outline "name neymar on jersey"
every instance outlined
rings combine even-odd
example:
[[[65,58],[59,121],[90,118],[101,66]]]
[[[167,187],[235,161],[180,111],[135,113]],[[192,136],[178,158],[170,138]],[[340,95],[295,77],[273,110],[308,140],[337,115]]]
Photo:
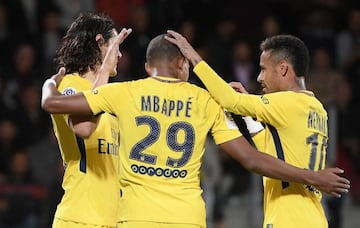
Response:
[[[326,135],[328,135],[327,122],[327,117],[318,113],[318,112],[313,111],[309,111],[308,118],[308,128],[314,129],[319,131]]]

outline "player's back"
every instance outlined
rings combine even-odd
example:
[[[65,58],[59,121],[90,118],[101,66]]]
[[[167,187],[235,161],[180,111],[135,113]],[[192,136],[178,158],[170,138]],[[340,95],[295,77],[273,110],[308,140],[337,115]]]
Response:
[[[116,118],[108,114],[103,114],[98,116],[97,125],[95,131],[86,139],[76,136],[68,124],[69,119],[69,115],[52,115],[53,125],[65,167],[65,171],[62,186],[65,192],[56,212],[55,217],[65,220],[90,224],[114,226],[116,223],[116,219],[119,201],[119,185],[117,177],[118,171],[119,128]],[[66,75],[59,85],[59,91],[64,95],[68,95],[90,89],[92,86],[90,81],[75,74],[70,75]]]
[[[189,83],[163,77],[151,77],[146,79],[122,83],[109,84],[90,93],[84,93],[92,109],[96,113],[101,111],[112,112],[119,118],[122,135],[120,142],[120,180],[122,195],[121,200],[120,221],[146,221],[196,224],[205,226],[205,206],[201,196],[200,179],[200,170],[207,134],[211,128],[216,142],[220,143],[241,136],[234,122],[226,121],[224,111],[210,96],[207,91]]]
[[[134,135],[130,137],[131,143],[124,138],[121,150],[121,155],[125,155],[129,160],[121,159],[120,177],[124,206],[121,215],[124,219],[135,220],[141,219],[150,221],[160,219],[164,222],[172,221],[173,222],[203,224],[205,216],[204,203],[201,197],[201,191],[199,181],[201,163],[207,134],[219,117],[220,108],[205,90],[185,82],[174,81],[176,82],[165,83],[153,78],[149,78],[142,81],[135,82],[133,88],[130,92],[134,102],[133,106],[129,106],[130,118],[136,118],[131,123],[136,125],[127,125],[130,121],[121,122],[120,125],[127,129],[133,129]],[[138,211],[141,207],[143,212],[139,218]]]

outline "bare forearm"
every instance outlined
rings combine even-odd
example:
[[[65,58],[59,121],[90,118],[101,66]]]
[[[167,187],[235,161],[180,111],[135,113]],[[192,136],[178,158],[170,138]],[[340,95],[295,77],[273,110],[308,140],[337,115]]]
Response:
[[[83,94],[79,93],[74,95],[68,96],[53,96],[49,97],[43,101],[42,106],[42,107],[46,112],[55,114],[59,114],[86,115],[91,115],[93,114]]]
[[[267,154],[260,152],[256,150],[248,143],[244,137],[239,137],[239,138],[229,141],[220,145],[221,148],[233,158],[242,164],[247,170],[263,175],[273,178],[287,181],[291,181],[306,184],[312,184],[312,179],[316,173],[304,169],[298,168],[294,166],[287,164],[283,161],[273,157]]]
[[[46,112],[56,114],[83,114],[92,115],[92,112],[86,100],[86,99],[82,93],[77,94],[68,96],[62,96],[57,89],[53,83],[46,81],[43,86],[42,91],[42,95],[41,106]]]
[[[260,152],[254,152],[250,163],[247,168],[249,170],[262,175],[269,177],[286,181],[290,181],[309,185],[313,184],[312,180],[315,173],[311,171],[293,166],[288,164],[281,160],[273,157],[267,154]]]
[[[109,73],[111,70],[112,69],[108,69],[107,70],[108,66],[104,66],[102,65],[99,70],[97,74],[96,80],[95,80],[93,85],[92,87],[93,89],[98,87],[99,86],[103,85],[108,83],[109,79]]]

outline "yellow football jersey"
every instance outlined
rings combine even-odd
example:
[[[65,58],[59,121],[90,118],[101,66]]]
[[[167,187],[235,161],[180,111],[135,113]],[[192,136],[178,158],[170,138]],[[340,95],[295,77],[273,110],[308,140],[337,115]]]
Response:
[[[72,130],[68,125],[68,115],[52,115],[53,126],[65,167],[65,171],[62,185],[64,192],[62,199],[57,208],[55,216],[63,220],[78,222],[87,224],[98,225],[115,226],[116,222],[120,195],[120,189],[118,180],[119,152],[119,131],[118,122],[114,116],[104,113],[97,117],[97,126],[95,130],[88,138],[84,139],[76,136]],[[64,95],[68,95],[91,89],[92,85],[90,81],[81,77],[77,74],[71,74],[64,77],[59,86],[59,91]]]
[[[265,132],[256,137],[257,147],[261,150],[290,164],[304,169],[319,170],[323,169],[325,165],[326,152],[328,136],[327,121],[327,113],[323,106],[312,92],[304,90],[299,92],[287,91],[267,94],[262,96],[237,93],[224,82],[205,62],[201,62],[196,66],[194,70],[199,76],[215,98],[230,111],[240,115],[256,117],[258,121],[260,121],[266,124],[266,128]],[[322,193],[313,187],[291,182],[285,182],[280,180],[264,177],[264,228],[295,228],[310,227],[323,228],[327,227],[327,220],[320,202]]]
[[[207,91],[189,83],[165,77],[150,77],[141,80],[119,83],[112,83],[84,93],[94,114],[106,111],[118,117],[122,134],[120,141],[120,181],[122,196],[119,217],[119,221],[143,221],[191,224],[205,226],[205,206],[201,195],[202,191],[200,187],[200,170],[207,133],[211,132],[217,144],[242,136],[235,123],[227,117],[224,111],[210,96]]]

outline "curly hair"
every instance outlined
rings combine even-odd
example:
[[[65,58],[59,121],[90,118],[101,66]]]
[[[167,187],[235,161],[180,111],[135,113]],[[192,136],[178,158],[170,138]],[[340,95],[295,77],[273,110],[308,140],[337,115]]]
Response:
[[[90,70],[95,70],[97,65],[102,63],[101,51],[99,45],[103,42],[107,43],[112,36],[112,32],[115,27],[115,25],[112,19],[106,15],[95,13],[87,12],[81,14],[71,25],[62,40],[61,46],[58,52],[55,60],[58,64],[58,68],[65,67],[67,74],[76,72],[80,74],[84,74]],[[94,40],[97,34],[102,34],[103,40],[98,41]]]

